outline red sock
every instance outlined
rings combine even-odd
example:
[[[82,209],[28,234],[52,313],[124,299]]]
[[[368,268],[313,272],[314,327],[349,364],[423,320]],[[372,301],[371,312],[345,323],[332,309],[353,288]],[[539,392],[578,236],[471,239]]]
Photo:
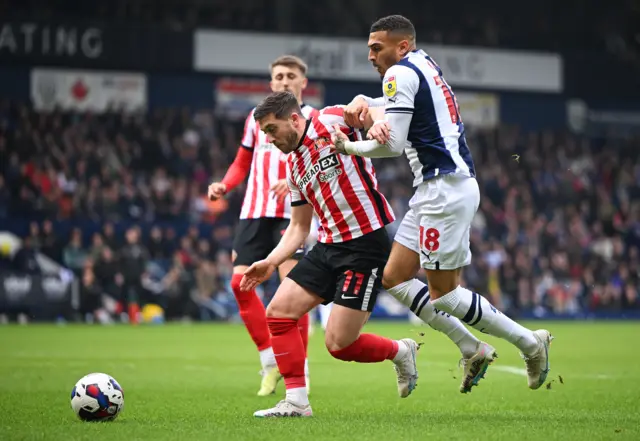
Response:
[[[394,359],[398,351],[398,343],[393,340],[373,334],[361,334],[356,341],[347,347],[336,351],[329,351],[333,357],[345,361],[353,361],[361,363],[371,363]]]
[[[305,357],[306,358],[308,350],[309,328],[309,314],[307,313],[301,317],[298,321],[298,327],[302,340],[304,349]]]
[[[252,339],[260,352],[271,347],[269,331],[267,324],[265,309],[264,305],[254,290],[248,291],[240,291],[240,283],[243,277],[243,274],[232,274],[231,286],[237,301],[239,308],[239,313]]]
[[[304,347],[300,333],[297,327],[298,321],[290,319],[267,317],[267,321],[271,337],[272,345],[276,360],[279,370],[285,381],[286,389],[298,388],[306,386],[304,371],[305,359]]]

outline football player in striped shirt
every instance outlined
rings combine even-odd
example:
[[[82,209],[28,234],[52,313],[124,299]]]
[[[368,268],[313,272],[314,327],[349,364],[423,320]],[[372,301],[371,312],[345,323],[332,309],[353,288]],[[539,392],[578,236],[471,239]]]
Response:
[[[333,140],[338,151],[365,158],[400,156],[404,150],[414,175],[413,184],[415,191],[410,206],[395,237],[390,259],[384,271],[383,284],[389,293],[411,306],[413,311],[426,321],[421,312],[431,316],[435,308],[461,320],[479,331],[505,339],[520,350],[526,365],[529,388],[538,389],[545,381],[549,371],[548,349],[552,336],[546,329],[532,331],[515,322],[495,308],[485,297],[460,285],[462,268],[471,262],[470,227],[481,200],[474,163],[465,135],[465,129],[454,93],[444,78],[442,70],[428,54],[416,47],[416,33],[411,21],[402,16],[394,15],[380,19],[372,25],[369,40],[369,59],[383,79],[382,97],[375,99],[359,96],[345,110],[347,123],[358,127],[359,121],[369,107],[383,107],[386,115],[375,123],[367,135],[371,140],[353,142],[342,136]],[[462,347],[465,373],[460,390],[465,393],[478,383],[495,356],[495,350],[488,344],[466,337]],[[414,278],[420,267],[426,270],[429,288]]]
[[[262,366],[262,380],[258,396],[265,396],[273,393],[281,377],[274,357],[263,303],[254,290],[242,291],[239,286],[243,273],[251,263],[264,258],[274,249],[289,224],[291,213],[291,202],[285,177],[286,173],[285,156],[267,138],[260,130],[252,110],[246,119],[243,136],[235,159],[221,182],[211,184],[208,190],[209,198],[215,200],[222,197],[241,183],[249,175],[248,183],[233,244],[234,267],[231,286],[239,306],[239,313],[259,353]],[[275,60],[270,66],[271,76],[270,86],[273,91],[291,91],[297,99],[306,118],[317,114],[317,110],[303,103],[301,94],[307,85],[307,66],[299,57],[285,55]],[[300,247],[295,254],[279,265],[279,276],[282,281],[304,254],[304,247]],[[309,317],[305,315],[300,318],[298,325],[306,350],[308,339]],[[305,368],[308,378],[308,362]]]
[[[374,306],[381,284],[380,275],[388,258],[391,244],[384,227],[395,219],[388,202],[378,189],[374,167],[369,159],[334,153],[328,140],[335,129],[354,136],[354,130],[344,123],[342,106],[324,108],[317,117],[305,118],[295,97],[286,91],[269,95],[255,110],[255,118],[274,145],[287,155],[287,177],[292,199],[292,216],[290,225],[276,248],[264,259],[250,265],[241,283],[242,288],[251,289],[269,278],[278,266],[289,258],[307,238],[314,212],[320,222],[318,242],[302,259],[283,281],[267,309],[267,320],[277,363],[286,385],[286,397],[272,408],[255,412],[255,417],[307,417],[312,415],[304,377],[304,349],[297,327],[299,318],[318,305],[334,302],[325,334],[325,344],[331,355],[339,360],[371,363],[391,360],[396,370],[398,392],[401,397],[407,397],[415,388],[418,376],[416,365],[417,344],[413,339],[392,340],[379,335],[360,333]]]

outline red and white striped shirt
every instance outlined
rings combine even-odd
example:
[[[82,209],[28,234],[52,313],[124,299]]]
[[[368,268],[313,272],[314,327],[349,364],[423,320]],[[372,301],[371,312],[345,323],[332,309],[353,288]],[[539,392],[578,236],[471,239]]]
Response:
[[[345,124],[343,116],[344,108],[336,106],[323,109],[318,116],[312,118],[308,121],[306,131],[299,147],[287,156],[287,178],[292,198],[292,205],[311,204],[320,221],[318,241],[324,243],[336,243],[348,241],[382,228],[395,220],[391,206],[383,195],[379,192],[374,167],[369,158],[339,154],[330,148],[330,137],[334,130],[333,125],[338,124],[344,133],[351,136],[356,136],[354,130]]]
[[[240,219],[275,218],[282,218],[289,219],[291,215],[290,205],[291,201],[289,195],[280,203],[269,189],[280,180],[286,178],[286,156],[272,144],[267,141],[267,137],[260,129],[259,125],[253,117],[255,109],[250,112],[246,120],[240,148],[245,148],[253,152],[253,157],[247,187],[240,214]],[[302,110],[304,117],[309,118],[318,114],[317,110],[307,105],[303,105]]]

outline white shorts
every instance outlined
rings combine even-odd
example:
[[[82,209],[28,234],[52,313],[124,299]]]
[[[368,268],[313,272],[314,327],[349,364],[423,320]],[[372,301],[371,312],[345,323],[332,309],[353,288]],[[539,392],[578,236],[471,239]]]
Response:
[[[457,175],[444,175],[425,182],[418,186],[414,195],[409,204],[409,209],[395,235],[395,241],[419,254],[422,268],[432,270],[452,270],[471,264],[470,239],[470,227],[479,205],[480,197],[479,188],[476,179]]]

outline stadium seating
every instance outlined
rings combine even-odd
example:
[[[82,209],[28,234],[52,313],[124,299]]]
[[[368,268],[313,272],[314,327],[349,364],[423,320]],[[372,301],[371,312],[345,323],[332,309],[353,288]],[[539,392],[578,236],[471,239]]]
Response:
[[[125,243],[125,231],[141,226],[141,243],[147,252],[139,296],[144,303],[155,302],[160,293],[173,318],[188,314],[199,318],[198,307],[218,299],[224,307],[205,307],[216,317],[226,318],[228,283],[231,238],[242,190],[235,191],[223,205],[211,205],[202,198],[211,179],[220,177],[234,156],[242,123],[221,120],[206,111],[163,110],[131,118],[117,113],[102,115],[61,113],[41,114],[24,105],[4,102],[0,108],[0,154],[8,160],[0,173],[0,220],[25,239],[28,246],[61,263],[120,299],[124,285],[104,266],[115,265]],[[640,163],[632,147],[637,140],[580,138],[569,133],[543,132],[525,133],[516,127],[502,126],[494,130],[469,130],[468,139],[476,161],[483,198],[472,235],[473,264],[465,271],[465,284],[481,292],[488,292],[498,306],[513,313],[581,314],[587,311],[640,309],[638,293],[640,236]],[[383,192],[389,196],[399,219],[403,215],[412,192],[405,159],[377,161],[377,171]],[[115,264],[105,254],[105,248],[110,248]],[[389,227],[393,234],[398,222]]]

